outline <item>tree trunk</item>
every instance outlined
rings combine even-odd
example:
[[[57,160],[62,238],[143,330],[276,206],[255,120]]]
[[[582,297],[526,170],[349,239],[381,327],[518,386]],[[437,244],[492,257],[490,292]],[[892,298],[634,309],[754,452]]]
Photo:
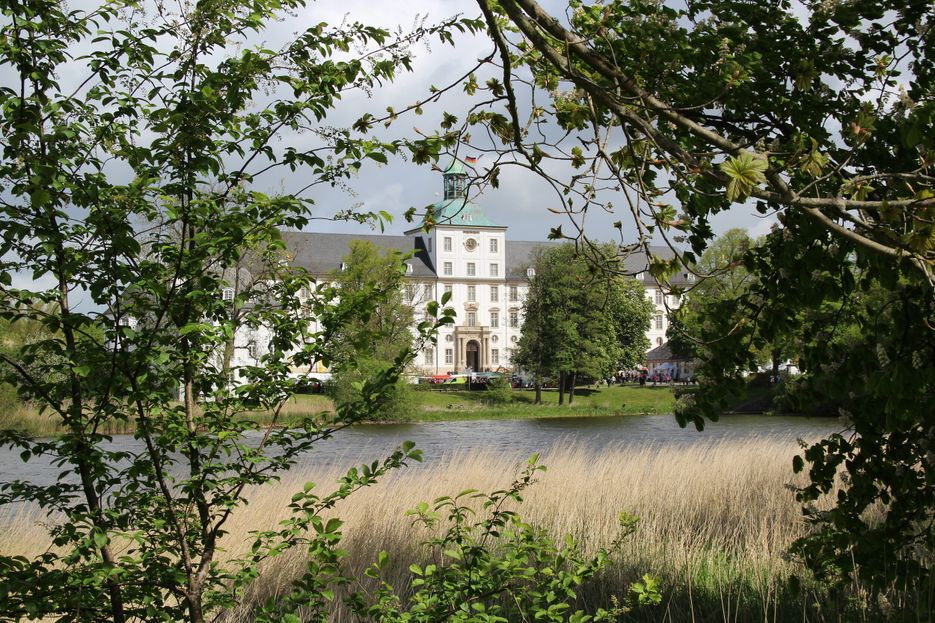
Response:
[[[569,399],[568,403],[570,407],[573,403],[575,392],[576,381],[577,375],[577,371],[571,373],[569,392]]]
[[[534,404],[538,405],[542,404],[541,379],[540,377],[536,377],[535,384],[535,395]]]
[[[559,373],[558,382],[559,400],[558,405],[560,406],[564,405],[564,393],[565,375],[564,371]]]
[[[771,352],[772,372],[770,373],[777,383],[779,379],[779,367],[781,362],[780,360],[781,354],[779,349],[773,349]]]

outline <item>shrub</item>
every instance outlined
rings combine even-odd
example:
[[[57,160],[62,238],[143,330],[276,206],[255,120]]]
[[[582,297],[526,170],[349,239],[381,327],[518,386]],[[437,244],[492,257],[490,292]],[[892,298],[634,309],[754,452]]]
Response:
[[[488,398],[489,402],[496,404],[507,404],[512,402],[513,394],[512,386],[506,377],[501,376],[499,377],[493,377],[488,380],[487,385]]]

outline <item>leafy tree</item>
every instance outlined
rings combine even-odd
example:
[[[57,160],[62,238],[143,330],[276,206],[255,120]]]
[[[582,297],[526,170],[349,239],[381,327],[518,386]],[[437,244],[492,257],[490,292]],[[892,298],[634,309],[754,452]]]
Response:
[[[559,403],[563,404],[566,385],[572,388],[568,404],[573,402],[575,382],[579,374],[600,378],[635,360],[640,362],[648,344],[645,333],[652,311],[652,305],[646,298],[642,286],[636,281],[598,271],[573,245],[566,244],[543,249],[534,258],[535,275],[531,281],[524,307],[524,326],[514,360],[537,377],[537,402],[542,401],[538,388],[543,375],[559,375]],[[595,250],[605,262],[613,262],[612,248],[605,247]]]
[[[23,460],[46,456],[62,469],[55,483],[6,482],[0,485],[0,504],[28,500],[63,519],[51,528],[52,548],[32,560],[0,555],[0,586],[5,617],[91,621],[164,620],[202,622],[235,605],[263,561],[299,545],[315,552],[330,548],[337,526],[321,519],[319,512],[419,454],[409,444],[382,462],[349,473],[332,493],[315,494],[310,486],[293,502],[291,519],[269,530],[259,527],[252,549],[240,560],[223,561],[218,550],[232,515],[244,504],[243,490],[274,480],[318,440],[367,415],[391,388],[412,354],[400,353],[391,367],[363,381],[360,401],[286,429],[274,425],[294,386],[291,369],[333,359],[332,340],[353,317],[336,313],[332,291],[318,286],[303,305],[297,293],[312,286],[306,274],[288,269],[279,230],[307,225],[313,204],[307,193],[270,195],[257,190],[261,176],[283,171],[300,173],[309,188],[351,175],[368,159],[381,162],[405,145],[377,140],[358,130],[323,127],[324,118],[346,91],[376,87],[410,65],[410,44],[434,36],[450,42],[452,30],[475,29],[475,22],[457,19],[397,36],[356,22],[337,27],[316,23],[277,49],[256,44],[268,24],[303,7],[300,1],[136,5],[118,1],[75,10],[56,0],[4,4],[0,35],[0,151],[0,215],[0,317],[14,325],[39,323],[46,337],[18,352],[0,352],[5,380],[60,419],[66,433],[53,440],[34,440],[10,430],[0,433],[2,446],[19,448]],[[237,326],[264,327],[268,337],[258,365],[230,369],[223,354]],[[262,297],[247,288],[236,299],[252,302],[235,320],[223,295],[234,269],[246,258],[265,268]],[[102,430],[108,420],[132,425],[140,449],[115,452]],[[274,424],[262,429],[241,414],[260,409],[272,411]],[[448,317],[432,304],[420,341]],[[416,159],[430,158],[432,145],[413,146]],[[376,296],[354,311],[366,315],[380,302]],[[32,276],[29,287],[14,287],[14,277]],[[35,374],[46,361],[55,374]]]
[[[877,590],[902,572],[918,571],[902,578],[907,583],[926,576],[932,556],[934,462],[924,456],[934,422],[928,405],[935,385],[932,327],[935,195],[932,190],[935,135],[935,6],[926,0],[786,3],[709,0],[686,2],[569,1],[565,19],[556,19],[535,0],[478,0],[496,45],[496,78],[467,85],[489,97],[450,132],[474,147],[496,153],[479,178],[495,184],[504,165],[527,167],[548,180],[582,240],[584,215],[623,204],[633,226],[618,222],[624,254],[660,238],[674,245],[674,259],[655,258],[649,270],[659,279],[694,265],[712,237],[711,216],[737,203],[748,203],[780,225],[763,247],[747,251],[742,264],[754,277],[751,287],[736,300],[735,328],[708,351],[710,379],[678,418],[702,428],[705,418],[717,417],[719,404],[739,383],[737,368],[748,359],[748,346],[760,348],[791,332],[806,336],[802,359],[816,403],[832,396],[847,401],[852,433],[825,439],[804,452],[813,484],[799,493],[806,503],[829,490],[839,467],[849,473],[832,513],[807,512],[817,528],[804,551],[815,570],[872,579]],[[881,507],[884,520],[874,524],[863,510]],[[827,337],[838,346],[812,349],[812,340]],[[556,173],[561,162],[575,169],[566,179]],[[882,288],[886,305],[864,294]],[[858,311],[858,304],[871,301],[874,316]],[[836,322],[849,314],[855,323]]]
[[[403,286],[405,274],[405,265],[402,255],[395,251],[381,251],[369,241],[352,241],[348,255],[342,261],[343,268],[331,274],[336,295],[340,301],[337,312],[353,319],[331,338],[334,351],[332,392],[338,404],[343,405],[360,400],[359,384],[366,378],[383,373],[391,368],[396,360],[412,349],[414,316],[413,309],[404,302]],[[369,415],[373,419],[406,419],[412,408],[412,391],[405,379],[399,379],[380,405]],[[374,307],[372,299],[375,295],[380,302]],[[360,314],[359,309],[370,310],[366,315]]]
[[[496,175],[497,166],[515,161],[552,179],[550,160],[569,162],[577,171],[557,196],[570,214],[586,214],[585,208],[612,207],[616,197],[604,190],[625,189],[641,244],[647,244],[655,233],[687,233],[695,254],[711,234],[708,218],[731,203],[754,199],[760,211],[786,210],[804,215],[822,228],[868,252],[878,253],[930,277],[935,251],[932,244],[930,171],[933,128],[931,24],[935,10],[925,0],[806,3],[803,16],[784,2],[747,3],[730,0],[707,0],[689,3],[608,1],[589,4],[570,0],[567,20],[556,20],[535,0],[478,0],[498,48],[501,76],[481,87],[506,109],[484,105],[464,122],[491,127],[500,142],[485,148],[513,148],[486,175]],[[537,96],[528,121],[520,118],[519,97],[527,92]],[[546,131],[553,122],[568,134]],[[470,140],[488,135],[471,131]]]
[[[711,360],[705,350],[710,344],[735,331],[735,325],[749,321],[742,308],[737,305],[743,294],[750,290],[757,276],[744,266],[744,259],[753,247],[761,243],[750,238],[744,229],[730,229],[707,246],[694,269],[708,276],[690,291],[684,304],[670,316],[668,335],[674,353],[707,361]],[[779,336],[763,345],[750,342],[745,349],[749,357],[740,365],[742,370],[755,370],[758,365],[771,364],[773,376],[778,376],[780,362],[794,355],[795,335],[789,334]]]
[[[534,405],[543,403],[541,393],[543,381],[552,371],[551,361],[547,354],[556,348],[554,342],[556,335],[550,328],[550,312],[554,309],[547,283],[546,275],[551,273],[553,267],[548,264],[550,257],[546,255],[544,247],[535,249],[532,259],[532,265],[536,271],[536,277],[530,280],[526,297],[523,304],[523,319],[522,332],[512,359],[514,363],[533,375],[535,391]]]
[[[646,296],[645,287],[636,280],[615,276],[607,307],[608,312],[613,316],[615,323],[615,331],[618,350],[614,371],[635,369],[645,361],[646,353],[650,347],[650,341],[645,333],[656,308]]]

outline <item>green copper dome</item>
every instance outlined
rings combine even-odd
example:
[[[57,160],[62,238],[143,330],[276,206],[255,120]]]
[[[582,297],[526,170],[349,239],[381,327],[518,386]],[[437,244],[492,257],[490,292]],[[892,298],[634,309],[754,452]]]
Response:
[[[471,227],[500,227],[489,219],[481,207],[463,197],[445,200],[434,204],[433,209],[437,225],[447,225]]]
[[[481,207],[467,199],[467,173],[463,162],[455,158],[443,172],[444,188],[444,200],[433,205],[433,210],[436,223],[440,225],[447,225],[471,227],[499,227],[488,218]]]
[[[444,170],[443,174],[466,175],[466,171],[463,164],[461,160],[454,159],[447,169]]]

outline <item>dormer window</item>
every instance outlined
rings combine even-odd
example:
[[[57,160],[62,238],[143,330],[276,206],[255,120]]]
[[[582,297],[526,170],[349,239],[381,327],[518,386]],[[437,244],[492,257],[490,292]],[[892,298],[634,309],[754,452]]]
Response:
[[[407,262],[406,265],[406,274],[412,274],[414,269],[412,264]]]
[[[346,271],[347,267],[347,263],[345,262],[341,262],[340,267],[340,271],[342,272]]]
[[[526,273],[528,278],[530,279],[534,278],[536,273],[534,268],[530,267],[529,269],[528,267]]]
[[[224,288],[222,292],[222,297],[223,301],[228,302],[232,302],[234,299],[234,290],[231,288]]]

